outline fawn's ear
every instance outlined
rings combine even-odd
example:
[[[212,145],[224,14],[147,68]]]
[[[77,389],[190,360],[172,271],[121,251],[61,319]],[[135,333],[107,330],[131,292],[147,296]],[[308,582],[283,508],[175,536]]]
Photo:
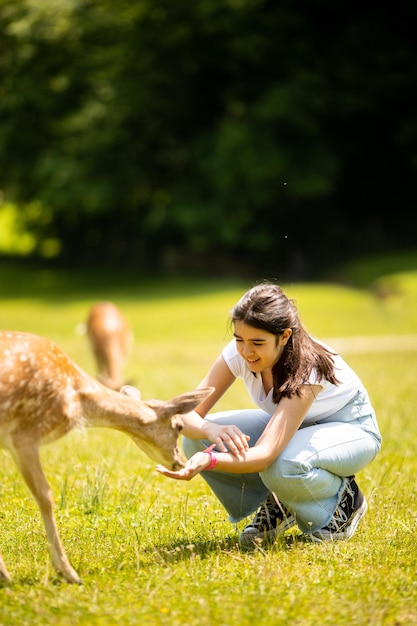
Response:
[[[141,399],[141,394],[140,390],[133,386],[129,385],[123,385],[120,390],[120,394],[121,393],[128,396],[140,401]]]
[[[170,400],[165,403],[166,408],[175,414],[182,414],[187,413],[193,410],[206,398],[214,392],[215,388],[213,387],[209,387],[205,388],[201,388],[185,393]]]

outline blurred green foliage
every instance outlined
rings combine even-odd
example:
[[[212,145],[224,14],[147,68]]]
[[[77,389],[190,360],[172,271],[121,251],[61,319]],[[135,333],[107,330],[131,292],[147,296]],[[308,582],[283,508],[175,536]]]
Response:
[[[36,243],[31,253],[43,257],[57,256],[65,264],[108,263],[167,270],[204,268],[221,274],[236,266],[256,267],[258,272],[280,265],[280,276],[310,277],[328,267],[330,259],[346,260],[359,253],[415,247],[416,214],[414,210],[417,124],[412,94],[417,72],[417,52],[413,27],[417,5],[407,0],[393,12],[390,7],[368,5],[355,12],[348,3],[274,2],[270,0],[133,0],[59,0],[0,0],[0,185],[7,203],[15,203]],[[43,208],[37,218],[24,208],[35,201]]]

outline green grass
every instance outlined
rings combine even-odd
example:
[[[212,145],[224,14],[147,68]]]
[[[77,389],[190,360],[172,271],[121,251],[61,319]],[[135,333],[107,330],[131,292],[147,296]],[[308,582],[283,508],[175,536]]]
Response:
[[[51,566],[40,515],[7,452],[0,452],[0,549],[15,583],[0,590],[0,625],[127,626],[135,624],[177,626],[283,625],[312,626],[356,625],[395,626],[417,624],[417,566],[415,562],[415,532],[417,513],[415,442],[417,438],[416,403],[417,358],[411,344],[408,351],[346,353],[347,360],[359,372],[371,394],[385,440],[379,457],[358,476],[369,503],[369,511],[351,542],[320,545],[306,543],[293,530],[270,547],[244,549],[237,543],[238,529],[227,521],[226,514],[200,476],[188,483],[171,481],[155,473],[153,464],[125,435],[104,429],[73,433],[41,451],[44,467],[55,496],[58,523],[69,557],[83,579],[83,587],[68,585],[57,578]],[[52,337],[85,369],[94,374],[94,365],[85,337],[75,331],[96,299],[112,299],[131,320],[136,343],[125,374],[141,388],[143,397],[167,398],[194,388],[229,337],[227,313],[249,284],[242,281],[217,282],[147,281],[117,276],[74,275],[0,268],[0,328],[25,330]],[[319,338],[417,334],[417,273],[407,272],[388,277],[398,288],[386,298],[378,298],[373,291],[330,285],[282,285],[297,302],[306,327]],[[235,385],[219,405],[219,409],[251,406],[241,386]]]

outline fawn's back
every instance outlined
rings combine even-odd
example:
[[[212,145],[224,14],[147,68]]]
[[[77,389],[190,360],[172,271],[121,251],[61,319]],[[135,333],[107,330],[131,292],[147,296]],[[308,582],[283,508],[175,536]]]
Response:
[[[39,444],[57,439],[73,428],[82,425],[82,417],[79,403],[78,392],[81,387],[89,384],[89,378],[53,342],[29,333],[0,332],[0,439],[6,440],[11,434],[24,433]]]

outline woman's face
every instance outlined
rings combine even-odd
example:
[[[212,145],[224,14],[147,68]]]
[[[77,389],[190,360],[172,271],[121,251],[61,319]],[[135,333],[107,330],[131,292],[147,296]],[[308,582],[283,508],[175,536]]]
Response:
[[[239,321],[234,321],[234,335],[238,352],[245,360],[250,370],[255,373],[259,373],[265,370],[271,369],[278,361],[283,353],[284,347],[291,335],[291,330],[287,329],[280,335],[275,335],[267,331],[258,329],[243,322]]]

